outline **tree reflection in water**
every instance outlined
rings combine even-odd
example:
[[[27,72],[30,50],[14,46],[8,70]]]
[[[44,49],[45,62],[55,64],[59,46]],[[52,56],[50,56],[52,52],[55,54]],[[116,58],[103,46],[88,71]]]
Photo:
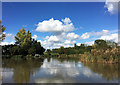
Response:
[[[90,69],[95,73],[101,74],[104,79],[105,77],[108,81],[111,80],[120,78],[119,74],[118,76],[119,69],[118,68],[118,64],[108,64],[94,63],[83,63],[84,66],[89,68]]]
[[[14,83],[27,83],[31,80],[30,79],[31,74],[34,74],[36,68],[40,68],[42,64],[43,60],[44,59],[38,60],[26,60],[28,61],[24,60],[26,61],[21,60],[15,61],[17,60],[6,60],[8,59],[2,61],[3,63],[3,68],[12,68],[13,70],[13,77]],[[33,70],[34,68],[34,72]]]
[[[77,82],[103,82],[116,82],[120,76],[118,76],[118,64],[111,64],[89,63],[85,63],[77,62],[80,60],[70,59],[64,59],[52,58],[48,58],[44,60],[43,59],[37,60],[18,60],[20,61],[12,60],[3,60],[3,68],[9,68],[13,69],[13,75],[7,79],[13,78],[13,83],[33,83],[48,82],[46,83],[53,82],[60,82],[64,83],[66,82],[70,83]],[[114,80],[116,81],[111,81]],[[6,82],[5,80],[4,82]]]

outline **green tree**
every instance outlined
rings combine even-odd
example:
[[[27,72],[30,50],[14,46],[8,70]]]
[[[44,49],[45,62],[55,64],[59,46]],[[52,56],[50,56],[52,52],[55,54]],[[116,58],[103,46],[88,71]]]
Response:
[[[15,37],[16,42],[15,43],[23,47],[24,46],[26,46],[26,41],[28,46],[31,42],[32,38],[31,39],[31,34],[28,30],[26,33],[26,29],[22,28],[23,29],[19,29],[19,33],[18,31]]]
[[[106,41],[107,45],[111,48],[116,47],[118,47],[118,44],[116,42],[112,41],[108,40],[110,41]]]
[[[10,51],[10,55],[18,55],[19,53],[19,46],[15,46],[11,47],[9,51]]]
[[[28,54],[34,55],[36,52],[36,48],[35,47],[31,47],[30,49],[29,47]]]
[[[11,48],[10,52],[12,53],[10,54],[14,54],[12,55],[16,54],[16,52],[20,54],[20,55],[24,55],[33,54],[31,55],[40,54],[44,54],[42,53],[46,50],[41,46],[40,42],[37,42],[37,40],[32,39],[31,35],[32,37],[32,35],[28,30],[26,33],[26,29],[23,28],[19,30],[19,33],[18,31],[15,37],[16,43],[15,41],[16,46],[13,48]]]
[[[96,39],[94,43],[96,48],[99,49],[104,49],[104,50],[108,48],[108,46],[106,41],[101,39],[98,39],[97,41]]]
[[[51,50],[50,49],[46,49],[48,50],[46,51],[49,56],[51,52]]]
[[[28,53],[28,51],[31,46],[32,41],[31,34],[28,30],[26,33],[26,29],[22,28],[23,29],[19,29],[19,33],[18,31],[15,37],[16,42],[14,43],[18,45],[20,50],[19,49],[20,54],[25,55],[29,54]]]
[[[77,46],[76,42],[74,45],[75,49]]]
[[[2,21],[0,19],[0,41],[4,40],[6,36],[3,32],[5,31],[5,27],[2,25]]]
[[[64,54],[64,47],[62,46],[59,48],[60,54]]]

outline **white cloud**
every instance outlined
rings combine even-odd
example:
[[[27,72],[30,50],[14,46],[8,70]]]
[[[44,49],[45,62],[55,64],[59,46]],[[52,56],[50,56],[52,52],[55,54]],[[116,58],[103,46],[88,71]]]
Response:
[[[73,41],[73,43],[76,43],[76,41]]]
[[[0,45],[6,45],[15,44],[13,41],[11,42],[0,42]]]
[[[66,24],[72,23],[70,22],[72,21],[68,18],[63,19],[61,20]]]
[[[10,44],[16,44],[13,42],[15,39],[14,39],[14,35],[12,33],[6,33],[6,32],[3,32],[3,34],[5,34],[6,36],[4,41],[0,42],[0,45],[10,45]],[[12,41],[12,42],[11,42]]]
[[[120,1],[120,0],[106,0],[105,5],[104,7],[107,8],[108,12],[110,12],[112,14],[116,13],[118,10],[118,1]]]
[[[78,39],[79,37],[80,36],[74,33],[68,33],[67,36],[68,39],[71,40]]]
[[[54,35],[51,36],[47,39],[43,41],[39,40],[37,41],[41,42],[42,46],[47,49],[49,49],[58,48],[62,46],[67,47],[73,47],[75,45],[73,44],[77,42],[73,40],[62,40],[64,41],[60,40],[57,36],[52,36]]]
[[[94,41],[89,41],[91,42],[85,42],[85,44],[89,45],[93,45],[94,43]]]
[[[100,32],[92,32],[89,34],[99,36],[101,35],[105,35],[109,33],[109,30],[104,30],[104,29]]]
[[[46,49],[50,49],[52,44],[53,43],[46,40],[42,41],[43,40],[38,40],[38,42],[40,42],[42,46]]]
[[[49,36],[46,36],[45,39],[49,39]]]
[[[113,33],[115,34],[104,35],[100,37],[100,39],[107,40],[111,40],[117,42],[118,42],[118,34],[117,33]]]
[[[69,40],[65,40],[65,44],[71,44],[71,41]]]
[[[86,33],[82,34],[81,38],[83,39],[87,39],[91,36],[90,35],[89,33]]]
[[[92,39],[99,39],[95,37],[97,37],[100,36],[98,37],[104,38],[104,36],[106,36],[110,34],[113,34],[109,32],[111,31],[103,29],[101,32],[87,32],[82,34],[81,36],[72,32],[71,31],[75,30],[74,26],[70,19],[71,18],[67,18],[60,20],[62,21],[58,20],[54,20],[52,17],[51,19],[42,21],[43,22],[39,22],[37,26],[36,31],[43,32],[48,32],[53,34],[50,36],[46,36],[43,41],[39,40],[44,48],[50,49],[55,48],[57,48],[61,46],[67,47],[71,47],[75,45],[73,44],[77,42],[73,40],[80,39],[90,39],[88,38],[92,37]],[[93,41],[91,42],[85,42],[86,44],[91,45],[94,43]],[[77,45],[78,45],[82,44],[78,42]]]
[[[104,30],[104,29],[100,32],[87,32],[83,34],[82,34],[80,39],[89,39],[90,37],[94,37],[98,36],[105,35],[109,34],[109,30]]]
[[[70,19],[70,18],[61,19],[61,21],[59,20],[55,20],[52,18],[53,19],[45,20],[43,21],[38,23],[36,30],[36,31],[43,32],[48,32],[53,34],[50,36],[46,36],[42,42],[41,40],[41,44],[46,48],[57,48],[61,46],[67,47],[71,46],[69,47],[73,46],[74,42],[75,43],[77,42],[73,40],[80,38],[78,37],[80,36],[72,32],[71,31],[75,30],[74,26]]]
[[[5,36],[6,34],[5,40],[7,40],[11,41],[12,39],[12,41],[16,39],[13,37],[15,37],[12,33],[8,33],[4,32]]]
[[[0,42],[0,45],[8,45],[10,43],[6,42]]]
[[[14,36],[10,33],[6,34],[6,37],[9,37]]]
[[[31,37],[36,40],[38,36],[37,35],[35,35],[33,36]]]
[[[102,32],[106,34],[107,33],[110,31],[106,30],[103,29]]]
[[[53,36],[53,35],[49,37],[48,40],[48,41],[53,42],[58,42],[59,40],[57,36]]]
[[[64,23],[58,20],[55,20],[52,18],[48,20],[44,20],[43,22],[39,22],[37,27],[36,30],[36,31],[43,32],[56,32],[54,33],[58,32],[56,33],[60,32],[58,33],[65,32],[69,32],[73,30],[74,30],[74,25],[72,24],[70,19],[68,18],[63,19],[65,20],[62,19],[63,22],[64,20]]]
[[[78,46],[82,45],[80,44],[82,43],[77,43]]]
[[[10,44],[14,44],[16,43],[12,41],[11,43],[10,41]]]

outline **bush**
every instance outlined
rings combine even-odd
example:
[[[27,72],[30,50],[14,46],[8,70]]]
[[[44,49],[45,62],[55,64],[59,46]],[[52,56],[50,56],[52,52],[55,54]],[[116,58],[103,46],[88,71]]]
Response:
[[[30,59],[35,58],[30,54],[23,57],[26,59]]]

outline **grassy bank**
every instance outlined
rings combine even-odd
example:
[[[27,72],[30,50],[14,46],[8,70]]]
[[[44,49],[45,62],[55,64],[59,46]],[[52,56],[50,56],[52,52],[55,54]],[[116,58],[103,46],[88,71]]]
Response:
[[[44,59],[46,57],[44,55],[38,56],[26,55],[27,56],[21,55],[11,55],[13,56],[9,55],[2,55],[2,59],[7,59],[20,60],[30,60],[34,59],[35,60]]]
[[[85,62],[90,62],[94,63],[92,62],[103,63],[118,63],[120,59],[119,54],[120,56],[120,51],[119,53],[118,48],[114,48],[110,49],[102,50],[92,49],[91,52],[84,52],[84,54],[81,54],[79,55],[80,61]]]
[[[37,56],[27,55],[26,56],[20,55],[15,55],[11,56],[9,55],[5,55],[1,56],[4,58],[11,59],[17,59],[15,60],[22,59],[26,60],[29,59],[37,59],[52,58],[57,58],[62,60],[66,60],[71,59],[78,60],[82,62],[98,63],[109,63],[113,64],[114,63],[118,63],[118,62],[120,59],[119,54],[120,56],[119,48],[113,47],[115,48],[107,49],[93,49],[89,52],[85,52],[82,54],[71,54],[69,55],[65,54],[53,53],[44,53],[44,55]]]

